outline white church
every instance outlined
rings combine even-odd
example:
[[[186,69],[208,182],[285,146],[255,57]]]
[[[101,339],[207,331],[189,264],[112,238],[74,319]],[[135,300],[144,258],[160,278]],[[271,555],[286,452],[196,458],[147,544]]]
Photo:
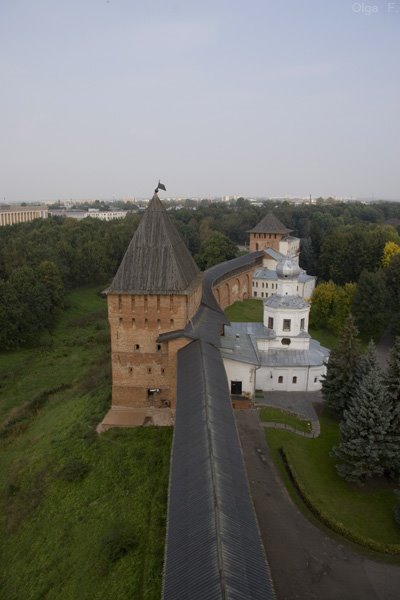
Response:
[[[299,267],[299,252],[300,240],[289,235],[290,231],[270,212],[250,233],[250,250],[264,250],[263,267],[256,270],[253,275],[253,297],[263,299],[263,323],[234,323],[224,328],[224,334],[221,339],[221,351],[232,394],[253,396],[256,390],[271,391],[316,391],[321,389],[321,377],[326,371],[325,364],[329,356],[329,350],[323,347],[309,335],[308,329],[310,305],[309,301],[315,286],[315,277],[310,276]]]

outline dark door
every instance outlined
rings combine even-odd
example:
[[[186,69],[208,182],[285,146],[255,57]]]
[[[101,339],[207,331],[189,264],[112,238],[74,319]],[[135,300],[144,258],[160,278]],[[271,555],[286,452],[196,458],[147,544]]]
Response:
[[[231,381],[231,394],[234,395],[241,395],[242,393],[242,382],[240,381]]]

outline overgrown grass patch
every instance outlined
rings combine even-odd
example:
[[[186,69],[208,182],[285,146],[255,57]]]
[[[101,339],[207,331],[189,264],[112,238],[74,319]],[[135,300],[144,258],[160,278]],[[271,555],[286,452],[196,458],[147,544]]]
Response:
[[[308,433],[312,431],[311,423],[307,421],[301,419],[295,415],[282,410],[270,407],[267,407],[260,409],[260,419],[264,422],[271,422],[282,423],[294,428],[300,431]]]
[[[1,600],[77,600],[145,598],[158,600],[160,596],[167,502],[167,491],[172,430],[168,428],[147,428],[111,430],[99,436],[94,430],[110,406],[111,379],[105,301],[92,290],[87,289],[69,296],[68,306],[45,350],[29,349],[0,355],[0,369],[5,369],[9,375],[0,390],[0,413],[3,426],[15,415],[24,426],[13,428],[0,442],[0,553],[3,559],[0,574]]]
[[[248,299],[243,301],[237,302],[225,309],[225,313],[229,320],[233,322],[263,322],[263,304],[261,300],[255,299]]]
[[[394,491],[395,485],[388,485],[385,481],[372,486],[361,487],[346,483],[336,472],[335,461],[330,455],[330,450],[338,441],[338,423],[327,416],[321,416],[321,437],[313,439],[308,439],[280,430],[268,430],[266,434],[273,458],[282,473],[283,467],[279,449],[283,449],[301,487],[315,510],[313,512],[323,514],[323,521],[337,524],[336,531],[341,531],[350,538],[371,548],[375,545],[374,549],[384,551],[386,546],[396,546],[400,550],[400,529],[394,520],[393,509],[396,502]],[[283,476],[287,484],[291,488],[287,473]],[[373,544],[368,544],[372,540]]]
[[[309,332],[312,338],[318,341],[322,346],[332,350],[336,346],[338,341],[338,337],[326,330],[322,329],[315,329],[309,328]]]

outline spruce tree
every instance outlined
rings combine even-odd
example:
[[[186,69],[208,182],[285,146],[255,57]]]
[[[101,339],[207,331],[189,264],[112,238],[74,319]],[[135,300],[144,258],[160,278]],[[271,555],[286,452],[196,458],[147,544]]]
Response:
[[[344,326],[337,346],[331,351],[326,373],[323,377],[322,388],[322,394],[328,405],[332,409],[338,414],[342,416],[344,409],[348,408],[358,383],[358,368],[360,357],[360,352],[358,338],[358,331],[353,317],[349,314]]]
[[[397,337],[389,357],[387,373],[385,379],[386,388],[390,407],[390,422],[387,434],[387,443],[388,447],[386,463],[386,469],[392,477],[400,475],[400,337]]]
[[[339,474],[349,481],[360,482],[375,476],[381,476],[384,472],[388,453],[387,434],[390,423],[390,407],[383,382],[383,376],[380,368],[376,362],[361,382],[348,409],[344,411],[344,418],[340,426],[340,442],[338,446],[332,449],[332,454],[341,462],[335,466]]]

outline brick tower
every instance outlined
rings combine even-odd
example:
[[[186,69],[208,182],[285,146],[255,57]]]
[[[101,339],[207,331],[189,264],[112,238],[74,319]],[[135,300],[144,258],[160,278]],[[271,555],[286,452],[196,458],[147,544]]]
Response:
[[[171,424],[171,408],[175,408],[176,394],[176,353],[191,340],[182,337],[182,330],[197,310],[201,299],[201,274],[183,240],[168,215],[157,194],[155,193],[130,243],[107,294],[109,319],[111,334],[112,384],[112,407],[99,427],[100,431],[113,426],[125,426],[140,425],[150,422],[157,424]]]
[[[281,239],[288,235],[291,230],[285,227],[272,213],[268,213],[253,229],[249,231],[250,235],[249,251],[252,252],[259,250],[263,250],[268,247],[279,251],[279,243]]]

